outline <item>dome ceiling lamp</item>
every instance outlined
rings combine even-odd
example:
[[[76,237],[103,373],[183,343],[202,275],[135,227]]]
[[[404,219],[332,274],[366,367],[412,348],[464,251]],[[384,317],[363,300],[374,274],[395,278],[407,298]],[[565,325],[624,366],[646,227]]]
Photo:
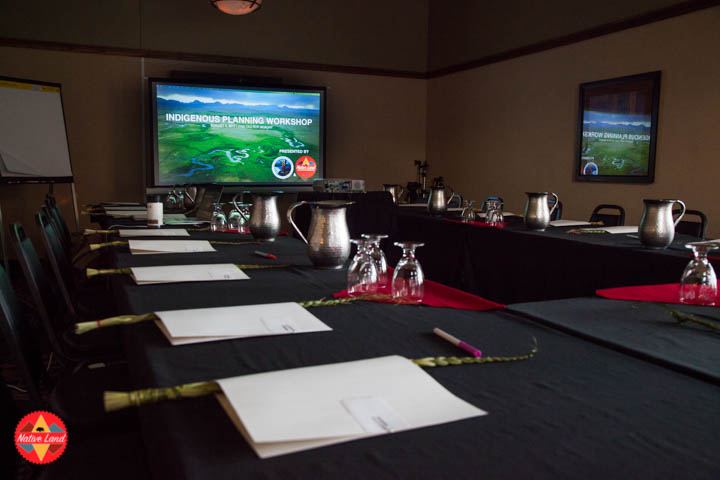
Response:
[[[263,0],[210,0],[210,2],[215,8],[224,13],[232,15],[245,15],[254,12],[260,8]]]

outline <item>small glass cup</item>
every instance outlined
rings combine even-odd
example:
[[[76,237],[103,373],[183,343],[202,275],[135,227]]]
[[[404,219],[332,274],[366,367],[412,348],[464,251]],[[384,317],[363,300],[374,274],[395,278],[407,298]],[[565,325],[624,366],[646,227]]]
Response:
[[[486,205],[487,208],[486,213],[485,222],[489,224],[495,224],[503,222],[502,204],[500,200],[487,200]]]
[[[211,217],[210,230],[214,232],[219,231],[226,229],[227,225],[227,219],[222,209],[223,204],[218,202],[219,203],[213,203],[214,210]]]
[[[472,222],[476,220],[476,216],[473,208],[474,200],[467,200],[464,202],[464,206],[461,214],[461,218],[463,222]]]
[[[370,241],[371,243],[368,252],[375,262],[378,273],[378,290],[386,286],[388,282],[388,266],[386,258],[380,246],[381,239],[382,240],[389,237],[385,234],[361,234],[362,238]]]
[[[710,251],[718,248],[718,244],[710,242],[694,242],[684,245],[693,251],[693,258],[686,267],[682,275],[680,285],[680,303],[714,306],[717,298],[717,278],[714,270],[707,257]]]
[[[368,239],[351,239],[351,242],[358,246],[358,251],[352,260],[347,272],[347,290],[349,296],[356,296],[376,293],[378,286],[378,272],[376,264],[369,251],[373,242]]]
[[[395,242],[394,245],[403,249],[403,254],[396,267],[393,275],[391,288],[393,298],[401,301],[405,303],[421,303],[424,293],[424,275],[421,266],[415,256],[415,249],[424,246],[424,243],[418,242]]]

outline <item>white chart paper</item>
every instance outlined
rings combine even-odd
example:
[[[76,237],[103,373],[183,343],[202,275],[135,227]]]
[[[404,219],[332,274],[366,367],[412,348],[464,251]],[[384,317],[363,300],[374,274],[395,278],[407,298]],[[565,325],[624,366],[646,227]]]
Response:
[[[120,237],[146,237],[150,236],[155,237],[187,237],[191,234],[185,229],[120,229],[118,231]]]
[[[218,380],[223,392],[218,398],[232,420],[261,459],[377,435],[435,425],[485,415],[486,412],[454,396],[419,367],[407,359],[399,356],[389,356],[371,359],[271,372]],[[374,428],[368,421],[368,417],[383,428]]]
[[[591,222],[575,220],[567,220],[561,219],[557,220],[550,221],[550,225],[556,227],[581,226],[586,226],[591,225]]]
[[[133,278],[138,285],[165,283],[178,283],[183,282],[208,281],[245,280],[250,278],[244,272],[233,264],[200,264],[198,265],[181,265],[146,267],[132,267],[131,270]]]
[[[207,240],[140,240],[132,239],[128,241],[130,250],[132,254],[151,254],[174,253],[189,253],[212,252],[216,251]]]
[[[172,345],[178,345],[236,338],[305,333],[333,330],[307,310],[295,302],[280,303],[182,310],[155,312],[159,319],[157,323]]]

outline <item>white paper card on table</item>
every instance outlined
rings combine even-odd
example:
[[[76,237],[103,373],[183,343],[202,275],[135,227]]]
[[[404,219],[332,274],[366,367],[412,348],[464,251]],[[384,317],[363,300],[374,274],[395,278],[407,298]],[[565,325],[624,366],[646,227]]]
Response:
[[[387,402],[384,398],[371,396],[366,396],[362,397],[356,397],[344,398],[341,402],[344,407],[362,427],[368,433],[393,433],[400,430],[409,428],[407,424]]]
[[[119,229],[118,232],[120,237],[146,237],[150,236],[155,237],[186,237],[191,235],[186,229],[137,229]]]
[[[106,212],[113,213],[116,211],[131,211],[135,212],[142,211],[146,211],[147,207],[144,205],[121,205],[117,206],[105,206],[103,207]]]
[[[106,211],[106,215],[113,217],[122,217],[144,215],[146,219],[147,213],[146,211],[129,210],[123,209],[117,209],[119,210]]]
[[[591,225],[591,222],[586,221],[572,220],[568,220],[561,219],[555,220],[549,222],[550,225],[556,227],[580,226],[584,226]]]
[[[361,423],[348,410],[343,402],[353,398],[366,397],[381,399],[365,405],[365,413],[372,413],[374,407],[382,410],[381,418],[389,425],[394,425],[400,431],[424,427],[481,416],[487,413],[453,395],[411,361],[398,355],[371,359],[263,373],[218,380],[223,393],[217,397],[225,410],[259,457],[266,458],[387,433],[388,429],[367,432]],[[383,401],[386,408],[379,407]]]
[[[250,279],[243,271],[233,264],[199,264],[197,265],[180,265],[145,267],[131,267],[132,276],[137,285],[165,283],[173,283],[203,281],[243,280]]]
[[[172,345],[178,345],[236,338],[332,331],[330,327],[316,317],[306,309],[293,301],[280,303],[196,309],[154,312],[158,318],[157,323]]]
[[[638,226],[611,226],[607,227],[600,227],[595,230],[601,230],[613,234],[619,234],[638,233]]]
[[[188,253],[217,252],[207,240],[142,240],[132,239],[128,241],[130,250],[132,254],[150,254],[173,253]]]

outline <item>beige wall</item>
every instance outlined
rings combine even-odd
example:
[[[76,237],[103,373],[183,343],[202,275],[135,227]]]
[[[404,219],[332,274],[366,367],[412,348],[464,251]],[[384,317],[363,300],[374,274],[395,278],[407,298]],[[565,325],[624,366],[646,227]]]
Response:
[[[428,65],[430,70],[465,62],[585,30],[679,3],[679,0],[613,0],[593,1],[561,0],[542,1],[534,0],[454,0],[450,2],[429,2],[429,34]]]
[[[0,36],[15,38],[168,51],[370,67],[402,70],[425,71],[427,63],[427,22],[428,0],[395,0],[380,4],[359,0],[267,0],[261,9],[248,16],[232,16],[221,13],[210,6],[207,0],[73,0],[69,1],[43,0],[29,2],[25,0],[3,0],[0,17]]]
[[[145,126],[147,122],[146,77],[165,77],[175,70],[244,75],[281,77],[288,84],[326,86],[328,90],[327,113],[327,175],[333,177],[365,178],[369,189],[378,189],[383,182],[403,182],[414,175],[413,160],[425,157],[426,98],[426,82],[422,80],[295,70],[249,68],[215,64],[142,59],[90,54],[66,53],[4,47],[0,49],[2,75],[61,83],[72,163],[80,204],[108,200],[142,200],[144,189]],[[34,217],[47,189],[46,185],[0,187],[0,199],[6,222],[21,221],[34,232]],[[61,185],[55,188],[67,218],[71,219],[70,188]]]
[[[600,203],[619,203],[627,209],[627,224],[638,224],[644,198],[681,198],[691,208],[704,211],[710,217],[709,230],[714,237],[720,236],[720,205],[717,201],[717,181],[720,176],[720,86],[720,6],[683,16],[559,48],[431,80],[428,89],[428,158],[433,175],[444,174],[448,183],[464,194],[479,201],[489,195],[498,194],[504,197],[507,210],[522,213],[525,201],[524,192],[550,190],[557,192],[565,206],[565,218],[586,219],[594,206]],[[655,183],[650,185],[592,184],[573,181],[578,95],[579,83],[655,70],[662,70]]]

